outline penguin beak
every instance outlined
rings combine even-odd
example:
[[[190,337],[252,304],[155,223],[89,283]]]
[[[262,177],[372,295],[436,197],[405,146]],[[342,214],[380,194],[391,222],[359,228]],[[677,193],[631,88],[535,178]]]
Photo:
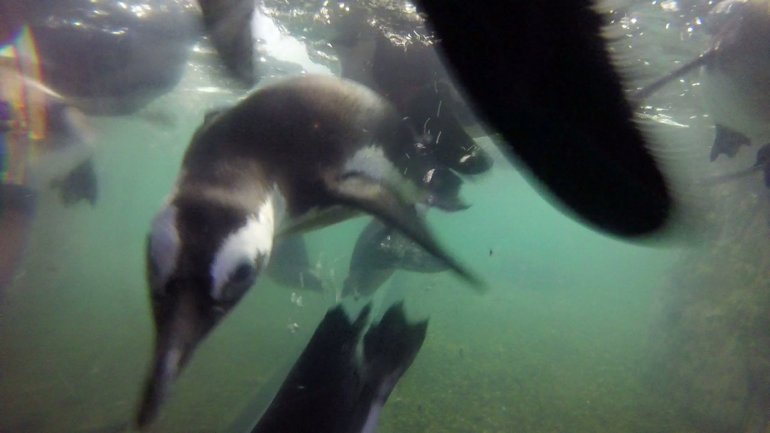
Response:
[[[141,404],[136,420],[137,427],[142,429],[153,421],[165,400],[172,385],[181,371],[185,367],[193,352],[200,342],[224,315],[225,309],[211,305],[211,301],[202,297],[193,287],[168,287],[167,295],[152,299],[156,328],[155,348],[151,368],[144,387]],[[176,286],[180,284],[171,283]]]

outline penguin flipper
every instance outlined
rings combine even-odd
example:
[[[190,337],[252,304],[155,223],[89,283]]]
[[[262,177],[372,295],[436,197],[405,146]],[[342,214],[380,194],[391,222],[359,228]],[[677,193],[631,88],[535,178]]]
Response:
[[[51,181],[50,186],[53,189],[58,189],[60,197],[65,206],[70,206],[75,204],[82,200],[88,201],[93,206],[95,205],[98,197],[98,181],[96,175],[92,158],[90,158],[80,164],[68,173],[60,178],[55,179]]]
[[[356,432],[372,432],[376,430],[382,408],[401,377],[411,365],[421,348],[426,336],[428,320],[412,323],[407,320],[402,301],[391,306],[377,324],[372,324],[362,339],[364,372],[363,390],[358,398],[359,403],[354,412],[353,423],[347,431]]]
[[[749,146],[751,144],[750,139],[743,134],[739,132],[719,124],[715,124],[715,137],[710,156],[710,160],[713,161],[717,159],[719,155],[724,154],[731,158],[735,156],[743,145]]]
[[[356,317],[350,318],[341,304],[329,310],[314,332],[310,340],[289,372],[269,406],[250,431],[252,433],[292,432],[343,432],[350,431],[338,427],[352,421],[353,411],[355,407],[359,381],[357,374],[356,350],[360,339],[367,326],[372,306],[368,303]],[[237,424],[244,425],[253,414],[245,413]],[[237,431],[232,428],[226,431]]]
[[[403,300],[389,307],[378,323],[371,326],[364,336],[363,341],[363,354],[369,375],[368,380],[372,382],[387,382],[383,378],[390,376],[393,372],[397,372],[399,376],[409,367],[419,351],[425,339],[428,325],[428,319],[414,323],[410,323],[406,316]],[[396,380],[387,383],[387,395],[394,388]]]
[[[286,222],[279,229],[277,236],[282,239],[289,236],[298,234],[318,229],[344,221],[358,215],[357,211],[346,206],[332,206],[325,209],[319,210],[316,209],[312,210],[305,215]]]
[[[254,62],[254,50],[251,23],[256,3],[252,0],[199,0],[198,3],[202,11],[204,26],[212,42],[229,73],[246,86],[253,86],[257,80],[257,74]]]
[[[364,211],[376,217],[387,224],[393,226],[420,245],[428,252],[447,264],[452,270],[465,280],[471,283],[474,288],[479,291],[485,291],[486,287],[482,282],[447,252],[437,241],[430,232],[423,220],[419,218],[412,204],[406,200],[394,189],[361,173],[347,173],[343,176],[331,179],[327,179],[326,183],[330,193],[342,204]]]

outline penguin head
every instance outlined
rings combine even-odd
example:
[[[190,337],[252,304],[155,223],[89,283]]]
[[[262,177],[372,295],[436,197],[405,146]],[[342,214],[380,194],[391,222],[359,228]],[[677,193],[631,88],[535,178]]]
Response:
[[[175,199],[161,210],[153,220],[147,243],[147,271],[156,335],[153,363],[145,386],[143,400],[137,420],[138,426],[146,425],[154,418],[171,385],[197,346],[225,315],[229,313],[255,283],[258,276],[267,265],[272,249],[276,215],[273,198],[269,196],[255,207],[245,206],[241,203],[181,196]]]

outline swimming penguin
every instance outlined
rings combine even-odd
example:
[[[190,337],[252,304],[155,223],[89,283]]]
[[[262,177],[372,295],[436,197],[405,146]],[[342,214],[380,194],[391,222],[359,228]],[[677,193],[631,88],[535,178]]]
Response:
[[[343,285],[342,296],[370,296],[390,278],[396,270],[400,269],[409,271],[425,273],[434,273],[448,270],[447,265],[426,252],[421,247],[391,228],[373,219],[360,234],[353,251],[348,273]]]
[[[254,39],[252,35],[253,18],[256,5],[256,0],[197,0],[201,9],[203,22],[207,34],[218,53],[220,58],[230,74],[242,84],[248,86],[254,85],[258,79],[258,73],[254,63],[255,54]]]
[[[147,244],[148,277],[156,331],[155,352],[137,420],[140,427],[153,419],[168,389],[200,341],[234,307],[253,284],[269,260],[275,236],[325,226],[364,211],[399,229],[466,279],[475,282],[473,277],[438,245],[412,207],[422,192],[395,169],[401,147],[415,138],[388,103],[367,88],[353,82],[328,76],[306,76],[289,79],[261,88],[230,109],[214,114],[194,135],[183,160],[181,172],[171,197],[153,220]]]
[[[691,61],[638,92],[635,99],[643,99],[667,84],[687,73],[698,69],[702,71],[702,86],[706,108],[714,122],[715,136],[709,159],[714,162],[721,154],[732,158],[743,148],[755,142],[765,144],[770,142],[770,71],[770,59],[767,55],[770,49],[770,12],[767,0],[725,0],[718,3],[710,12],[706,20],[707,28],[712,35],[709,49]]]
[[[369,14],[359,8],[334,19],[336,36],[329,42],[340,60],[341,76],[359,82],[375,90],[391,102],[402,115],[407,117],[414,129],[424,134],[425,150],[433,155],[437,161],[446,167],[466,175],[478,174],[488,171],[492,164],[492,159],[472,138],[464,129],[457,112],[467,110],[457,91],[451,86],[449,77],[438,56],[435,44],[419,40],[410,41],[401,46],[372,26]]]
[[[761,144],[756,153],[754,165],[741,171],[710,177],[704,180],[704,184],[716,184],[745,177],[759,171],[763,171],[765,185],[770,188],[770,111],[770,61],[767,55],[770,49],[770,11],[766,0],[726,0],[719,3],[711,10],[706,21],[707,27],[712,36],[709,49],[692,61],[654,83],[643,90],[644,97],[677,78],[697,68],[701,68],[703,81],[702,86],[706,108],[714,122],[715,136],[709,159],[714,162],[722,154],[732,159],[743,148],[755,142]]]
[[[602,231],[627,238],[646,235],[662,230],[671,219],[675,205],[668,183],[641,132],[635,123],[631,104],[624,93],[621,76],[611,60],[607,39],[604,34],[604,17],[593,0],[556,0],[552,2],[483,2],[470,8],[463,2],[420,0],[415,4],[441,42],[442,60],[489,126],[497,130],[519,162],[523,162],[548,191],[582,221]],[[389,67],[385,72],[396,75],[401,68]],[[589,110],[584,107],[602,107]]]
[[[713,34],[710,54],[703,70],[703,89],[706,107],[716,126],[716,135],[711,156],[712,160],[723,153],[729,156],[735,155],[741,147],[754,143],[763,144],[770,143],[770,53],[770,16],[769,3],[765,0],[744,1],[728,0],[720,3],[713,9],[707,21]]]
[[[403,302],[391,306],[377,323],[368,325],[371,307],[367,306],[351,319],[341,305],[331,309],[317,327],[312,337],[262,416],[254,413],[246,413],[225,431],[231,433],[370,433],[376,431],[379,416],[390,394],[405,371],[409,368],[423,344],[427,329],[427,321],[411,323],[406,319]]]
[[[433,273],[448,270],[446,264],[437,259],[417,244],[397,231],[374,219],[363,229],[356,242],[351,258],[348,274],[343,285],[342,296],[370,296],[398,269],[424,273]],[[459,196],[461,179],[449,169],[437,167],[428,170],[422,180],[428,194],[422,204],[416,205],[415,212],[423,214],[427,211],[426,207],[436,207],[448,211],[457,211],[469,208]]]
[[[65,98],[68,103],[89,114],[98,115],[130,114],[137,111],[159,96],[167,92],[179,82],[199,33],[200,14],[192,2],[171,0],[126,0],[122,2],[81,0],[4,0],[0,6],[0,34],[7,30],[17,35],[22,27],[27,27],[32,35],[31,42],[36,47],[45,83]]]

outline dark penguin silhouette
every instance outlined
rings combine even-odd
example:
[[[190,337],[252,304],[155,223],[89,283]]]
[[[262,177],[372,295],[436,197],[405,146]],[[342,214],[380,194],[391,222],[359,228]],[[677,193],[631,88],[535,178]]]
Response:
[[[770,144],[766,144],[757,151],[755,163],[749,168],[736,172],[712,177],[706,180],[706,184],[715,184],[740,179],[758,172],[763,172],[765,186],[770,189]]]
[[[172,196],[153,220],[147,246],[148,277],[156,332],[155,352],[137,420],[140,427],[153,419],[170,386],[199,343],[218,322],[241,300],[268,262],[276,235],[323,227],[364,211],[395,227],[445,263],[460,276],[480,287],[474,277],[439,246],[412,208],[426,192],[396,169],[402,148],[416,138],[388,103],[369,89],[351,81],[321,76],[291,78],[259,89],[232,108],[207,117],[208,121],[194,134]]]
[[[375,431],[381,410],[398,381],[414,360],[425,339],[428,321],[410,324],[405,317],[403,304],[399,303],[390,307],[378,323],[367,327],[370,310],[368,306],[352,321],[340,305],[328,312],[317,328],[312,338],[295,364],[269,407],[250,432],[255,433],[362,433]]]
[[[137,111],[155,98],[171,89],[179,81],[193,45],[199,34],[199,14],[192,3],[164,0],[128,0],[124,2],[93,2],[86,0],[7,0],[0,7],[0,28],[9,29],[9,38],[24,24],[28,25],[34,35],[45,83],[65,98],[68,103],[89,114],[127,114]]]
[[[58,190],[61,199],[64,204],[68,206],[72,205],[84,200],[95,206],[98,196],[98,183],[94,167],[93,160],[89,158],[81,163],[67,174],[60,178],[54,179],[51,183],[51,187]]]
[[[756,142],[764,144],[770,143],[770,61],[767,54],[770,50],[770,13],[765,2],[761,0],[725,0],[717,4],[710,12],[706,20],[707,28],[712,35],[709,49],[698,57],[646,87],[636,94],[636,99],[643,99],[679,77],[698,69],[702,70],[704,101],[715,126],[715,136],[709,159],[715,161],[722,155],[732,158],[744,147]]]
[[[761,145],[770,143],[770,59],[768,55],[770,48],[770,14],[764,1],[738,1],[730,0],[719,3],[711,12],[707,21],[713,34],[712,47],[705,56],[707,60],[703,69],[703,88],[707,109],[715,122],[716,134],[711,156],[712,161],[722,154],[732,157],[743,147],[755,142]]]
[[[92,115],[121,115],[134,113],[156,98],[172,89],[180,79],[194,44],[205,31],[227,71],[244,86],[252,86],[259,78],[254,62],[255,50],[250,26],[255,4],[254,0],[198,0],[200,12],[192,1],[164,0],[134,0],[93,2],[89,0],[7,0],[0,3],[0,44],[11,40],[23,25],[28,25],[34,36],[47,85],[65,97],[67,102]]]
[[[634,122],[631,107],[623,94],[620,76],[611,63],[602,31],[602,17],[589,0],[559,0],[547,2],[484,2],[470,7],[460,1],[422,0],[418,5],[439,37],[447,64],[484,119],[502,135],[508,147],[557,198],[584,221],[609,233],[627,237],[641,236],[661,229],[669,219],[673,204],[664,178]]]
[[[423,155],[434,158],[438,166],[449,168],[463,174],[479,174],[491,169],[492,159],[474,141],[464,129],[458,114],[467,110],[454,88],[449,84],[450,80],[446,70],[440,62],[434,45],[420,41],[414,41],[405,46],[398,45],[369,24],[369,15],[359,10],[340,17],[334,25],[338,33],[331,43],[341,63],[342,76],[359,82],[375,90],[391,102],[402,115],[406,117],[414,129],[423,134]]]
[[[739,151],[741,147],[751,145],[751,140],[743,134],[716,123],[715,128],[715,137],[710,154],[710,160],[715,161],[719,156],[723,154],[732,159]]]
[[[254,62],[255,52],[254,41],[251,30],[252,22],[256,0],[197,0],[203,14],[203,22],[206,32],[230,75],[246,86],[253,86],[258,79],[258,72]]]

